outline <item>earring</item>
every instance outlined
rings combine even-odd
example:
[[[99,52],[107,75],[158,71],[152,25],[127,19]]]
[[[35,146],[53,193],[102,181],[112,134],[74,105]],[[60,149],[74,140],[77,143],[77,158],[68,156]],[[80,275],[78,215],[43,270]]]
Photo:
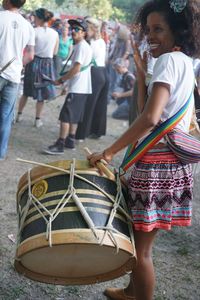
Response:
[[[172,51],[181,51],[181,47],[179,46],[174,46],[172,49]]]

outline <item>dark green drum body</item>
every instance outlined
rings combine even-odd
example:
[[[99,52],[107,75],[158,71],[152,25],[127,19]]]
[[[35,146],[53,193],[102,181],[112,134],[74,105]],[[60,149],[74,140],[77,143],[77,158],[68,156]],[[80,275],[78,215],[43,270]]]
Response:
[[[57,284],[88,284],[112,279],[121,276],[132,269],[135,261],[135,250],[130,238],[129,229],[126,218],[122,211],[118,209],[112,222],[114,229],[111,235],[108,233],[104,236],[105,231],[115,200],[117,193],[117,187],[116,182],[100,175],[96,169],[89,166],[87,161],[76,161],[75,175],[72,179],[70,168],[72,161],[59,161],[51,164],[56,168],[39,167],[33,168],[30,173],[30,178],[28,173],[24,174],[20,180],[17,195],[17,202],[19,221],[19,236],[15,264],[16,269],[28,277],[38,281]],[[86,214],[90,222],[94,227],[92,231],[88,224],[88,220],[83,216]],[[67,173],[59,170],[59,167],[67,171]]]

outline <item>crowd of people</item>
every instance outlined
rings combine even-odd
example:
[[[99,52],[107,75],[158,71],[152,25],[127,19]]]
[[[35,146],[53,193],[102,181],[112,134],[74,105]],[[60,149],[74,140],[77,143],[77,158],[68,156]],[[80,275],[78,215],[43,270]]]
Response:
[[[32,28],[29,37],[32,41],[32,57],[28,59],[30,51],[28,45],[20,44],[21,50],[20,54],[15,53],[15,42],[18,36],[13,39],[13,46],[8,53],[10,58],[18,56],[1,74],[2,78],[8,79],[8,73],[16,66],[21,77],[13,77],[11,81],[16,83],[16,91],[14,101],[19,103],[10,108],[10,120],[6,120],[6,128],[11,127],[14,110],[17,109],[15,121],[22,122],[26,104],[31,99],[36,101],[34,126],[38,128],[43,126],[42,116],[44,112],[44,106],[45,100],[51,101],[57,98],[59,89],[55,85],[61,85],[62,94],[66,94],[66,102],[58,118],[61,122],[59,139],[44,152],[50,154],[62,154],[64,150],[63,146],[71,149],[75,147],[75,139],[80,141],[86,138],[99,138],[106,134],[107,116],[107,105],[113,100],[116,104],[116,109],[113,113],[112,118],[130,120],[129,110],[135,79],[134,71],[135,69],[132,54],[132,49],[130,41],[130,28],[118,22],[108,22],[89,17],[83,17],[72,20],[55,18],[53,13],[44,8],[39,8],[28,14],[21,14],[20,9],[26,1],[9,1],[9,5],[3,3],[2,16],[6,12],[13,16],[12,12],[17,11],[18,18],[29,24],[26,28]],[[0,158],[4,160],[7,150],[10,130],[6,129],[4,146],[4,151],[0,153]],[[23,86],[23,92],[20,98],[17,91],[20,81]],[[1,68],[10,60],[4,58],[1,62]],[[13,31],[12,25],[8,30]],[[6,26],[2,21],[2,26]]]
[[[33,44],[31,50],[29,45],[20,44],[16,46],[18,35],[14,37],[12,41],[13,46],[1,61],[1,68],[11,59],[16,58],[1,74],[2,79],[10,79],[11,83],[16,83],[16,90],[13,97],[15,103],[18,97],[17,91],[20,81],[23,82],[23,92],[17,104],[16,122],[22,122],[24,111],[27,101],[31,98],[36,101],[36,106],[34,126],[38,128],[43,126],[42,116],[45,100],[53,100],[57,98],[58,92],[56,85],[62,85],[61,94],[67,94],[65,104],[60,114],[59,119],[61,123],[59,139],[44,151],[49,154],[64,154],[64,148],[75,149],[75,140],[81,141],[87,138],[99,138],[106,134],[107,106],[112,100],[117,106],[111,117],[117,119],[128,120],[130,125],[138,115],[136,68],[133,56],[133,48],[131,44],[131,39],[138,40],[138,25],[129,26],[115,22],[98,20],[92,17],[79,18],[72,22],[66,19],[55,18],[53,13],[44,8],[40,8],[31,13],[21,15],[19,10],[25,1],[14,2],[14,0],[2,6],[6,9],[1,13],[5,16],[7,11],[12,21],[11,12],[18,10],[17,17],[22,21],[28,23],[29,37]],[[6,155],[15,104],[6,111],[9,116],[1,118],[1,146],[0,158],[4,159]],[[146,82],[150,79],[156,59],[152,57],[148,57]],[[199,78],[200,60],[196,59],[193,63],[197,78]],[[144,39],[140,46],[140,53],[146,52],[148,45]],[[86,43],[90,46],[85,49],[75,50]],[[10,70],[16,69],[18,76]],[[2,18],[2,31],[5,25]],[[2,38],[0,43],[5,44]]]
[[[29,97],[36,99],[35,127],[43,126],[42,117],[44,101],[56,99],[56,86],[63,86],[66,98],[59,115],[60,131],[57,140],[43,151],[47,154],[63,154],[65,148],[75,149],[75,139],[82,140],[89,137],[98,139],[106,133],[107,105],[112,101],[116,101],[116,109],[113,113],[114,118],[129,120],[130,128],[111,145],[99,153],[94,153],[88,157],[92,166],[102,159],[109,163],[116,154],[130,144],[140,144],[151,131],[178,112],[188,99],[192,99],[185,114],[177,126],[181,131],[188,132],[190,128],[192,119],[198,131],[198,125],[194,111],[194,99],[193,94],[195,75],[199,84],[200,65],[198,57],[200,57],[200,43],[198,38],[200,27],[200,8],[195,0],[182,1],[170,0],[154,0],[146,2],[137,15],[136,25],[131,28],[116,22],[113,26],[89,16],[81,18],[66,20],[57,19],[52,21],[53,13],[44,8],[38,8],[29,22],[18,12],[26,0],[3,0],[3,9],[0,13],[0,47],[5,50],[0,52],[0,159],[5,160],[21,75],[24,66],[23,94],[19,101],[16,122],[23,121],[24,108]],[[132,166],[124,179],[127,185],[128,203],[133,224],[137,257],[137,264],[131,276],[129,286],[125,289],[107,289],[105,294],[112,299],[122,299],[153,300],[155,280],[152,258],[152,248],[159,229],[169,230],[174,226],[191,226],[192,198],[192,189],[193,185],[191,165],[182,163],[168,147],[163,138],[150,151],[146,152],[140,160]]]

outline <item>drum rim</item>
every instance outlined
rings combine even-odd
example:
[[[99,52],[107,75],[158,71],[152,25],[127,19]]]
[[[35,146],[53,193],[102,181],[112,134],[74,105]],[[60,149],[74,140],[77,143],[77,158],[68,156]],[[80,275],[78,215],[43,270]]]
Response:
[[[20,262],[20,258],[29,253],[38,249],[44,248],[48,247],[48,243],[45,238],[43,233],[39,236],[43,236],[42,243],[39,247],[33,248],[33,244],[35,247],[35,240],[37,240],[37,244],[40,242],[36,236],[32,237],[27,243],[26,239],[21,245],[20,243],[17,249],[17,253],[16,258],[14,263],[15,267],[18,272],[23,274],[29,278],[34,280],[46,283],[59,284],[68,285],[73,284],[78,285],[85,284],[89,284],[111,280],[124,275],[132,270],[136,262],[136,258],[135,249],[128,237],[124,236],[121,234],[114,234],[120,245],[120,250],[130,255],[129,259],[123,265],[116,269],[105,273],[93,276],[81,277],[69,278],[57,277],[49,275],[41,274],[28,269]],[[69,235],[66,234],[66,230],[62,230],[63,232],[56,233],[52,233],[53,236],[52,239],[54,241],[54,245],[73,244],[77,244],[86,245],[91,244],[98,245],[89,229],[83,229],[81,233],[81,239],[80,236],[80,229],[77,229],[77,239],[70,242],[66,243],[63,241],[69,241],[70,239]],[[112,243],[108,237],[104,243],[104,247],[114,247]],[[89,239],[85,239],[85,241],[83,244],[83,231],[88,236],[93,237],[90,242]],[[98,235],[101,237],[105,231],[102,230],[98,230]],[[71,236],[75,237],[74,232],[76,230],[71,230]],[[60,241],[62,239],[62,243],[55,243]],[[57,236],[58,240],[55,240]],[[65,237],[65,240],[62,238]]]
[[[93,284],[102,282],[115,279],[131,272],[134,268],[136,264],[136,257],[132,256],[133,257],[130,256],[129,260],[121,267],[113,271],[108,272],[105,274],[98,275],[94,276],[71,278],[66,278],[58,277],[43,275],[42,274],[31,271],[23,266],[18,260],[15,260],[14,265],[15,269],[21,274],[33,280],[45,283],[59,285],[82,285]]]

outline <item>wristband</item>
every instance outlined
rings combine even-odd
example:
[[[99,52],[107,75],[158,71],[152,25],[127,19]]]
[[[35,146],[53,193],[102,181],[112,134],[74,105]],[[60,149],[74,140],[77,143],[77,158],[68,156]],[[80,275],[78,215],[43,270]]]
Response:
[[[58,81],[61,85],[62,84],[64,83],[64,79],[63,81],[62,77],[58,79]]]

